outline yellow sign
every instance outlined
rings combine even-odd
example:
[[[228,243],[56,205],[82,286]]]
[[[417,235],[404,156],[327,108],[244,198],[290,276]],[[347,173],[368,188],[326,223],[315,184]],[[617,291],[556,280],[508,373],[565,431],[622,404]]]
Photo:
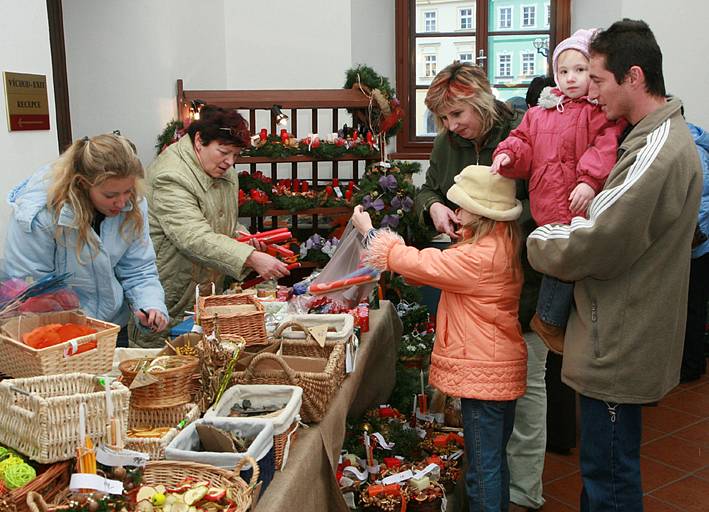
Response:
[[[46,75],[27,74],[21,73],[3,72],[8,120],[9,131],[44,130],[49,130],[49,111]]]

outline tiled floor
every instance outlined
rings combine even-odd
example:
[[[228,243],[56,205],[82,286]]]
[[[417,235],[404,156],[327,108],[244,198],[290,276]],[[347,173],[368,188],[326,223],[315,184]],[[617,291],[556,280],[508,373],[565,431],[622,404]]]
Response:
[[[643,480],[645,512],[709,512],[709,375],[697,381],[680,385],[661,401],[658,407],[643,409],[643,442],[641,450],[641,467]],[[573,449],[570,455],[564,456],[548,453],[543,478],[546,503],[542,510],[546,512],[565,512],[578,511],[581,480],[578,465],[578,451]]]

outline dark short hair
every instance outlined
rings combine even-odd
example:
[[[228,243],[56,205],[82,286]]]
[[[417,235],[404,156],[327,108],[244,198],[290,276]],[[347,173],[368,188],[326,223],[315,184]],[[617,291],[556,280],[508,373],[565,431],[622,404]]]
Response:
[[[553,87],[555,84],[554,79],[548,76],[538,76],[533,78],[528,87],[525,98],[527,104],[530,108],[536,106],[538,102],[540,94],[545,87]]]
[[[204,105],[200,111],[200,119],[192,122],[186,130],[194,144],[196,132],[199,132],[203,144],[207,145],[213,141],[216,141],[222,144],[231,145],[238,147],[248,147],[250,140],[250,135],[247,121],[239,113],[232,109],[226,109],[211,105]]]
[[[646,91],[653,96],[666,96],[662,65],[662,53],[653,33],[647,24],[641,20],[625,19],[616,22],[607,29],[598,31],[590,43],[589,50],[590,55],[604,56],[606,62],[605,66],[614,76],[617,83],[621,84],[632,66],[639,66],[644,72],[646,84]]]

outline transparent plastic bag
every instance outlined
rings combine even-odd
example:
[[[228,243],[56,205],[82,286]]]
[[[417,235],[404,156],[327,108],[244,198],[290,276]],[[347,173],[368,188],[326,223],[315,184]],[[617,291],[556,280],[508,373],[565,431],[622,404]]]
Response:
[[[363,249],[361,241],[362,237],[352,225],[351,220],[347,224],[340,241],[331,259],[317,277],[313,280],[312,284],[326,283],[338,280],[360,268]],[[369,282],[347,288],[326,293],[318,297],[326,297],[331,300],[347,304],[351,308],[355,306],[368,297],[377,284],[376,282]]]

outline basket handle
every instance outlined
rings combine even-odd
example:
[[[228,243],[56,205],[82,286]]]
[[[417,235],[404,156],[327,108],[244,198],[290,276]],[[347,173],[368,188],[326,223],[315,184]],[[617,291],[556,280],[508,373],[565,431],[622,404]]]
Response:
[[[284,322],[279,325],[274,333],[275,338],[281,337],[286,328],[291,327],[299,327],[306,335],[306,337],[310,335],[309,332],[309,328],[303,324],[297,321],[293,320],[289,320]]]
[[[239,476],[241,471],[246,464],[250,464],[252,469],[252,473],[251,478],[249,484],[250,487],[254,487],[258,483],[258,479],[260,475],[260,470],[257,462],[254,457],[246,453],[237,463],[233,471],[234,471],[235,475]]]
[[[285,373],[289,381],[294,385],[296,381],[295,373],[286,363],[283,358],[274,354],[265,352],[255,356],[245,371],[245,377],[250,381],[260,362],[266,360],[271,360],[276,361],[281,368]]]
[[[26,503],[29,508],[31,512],[48,512],[50,508],[39,493],[33,491],[29,491],[26,498]]]

